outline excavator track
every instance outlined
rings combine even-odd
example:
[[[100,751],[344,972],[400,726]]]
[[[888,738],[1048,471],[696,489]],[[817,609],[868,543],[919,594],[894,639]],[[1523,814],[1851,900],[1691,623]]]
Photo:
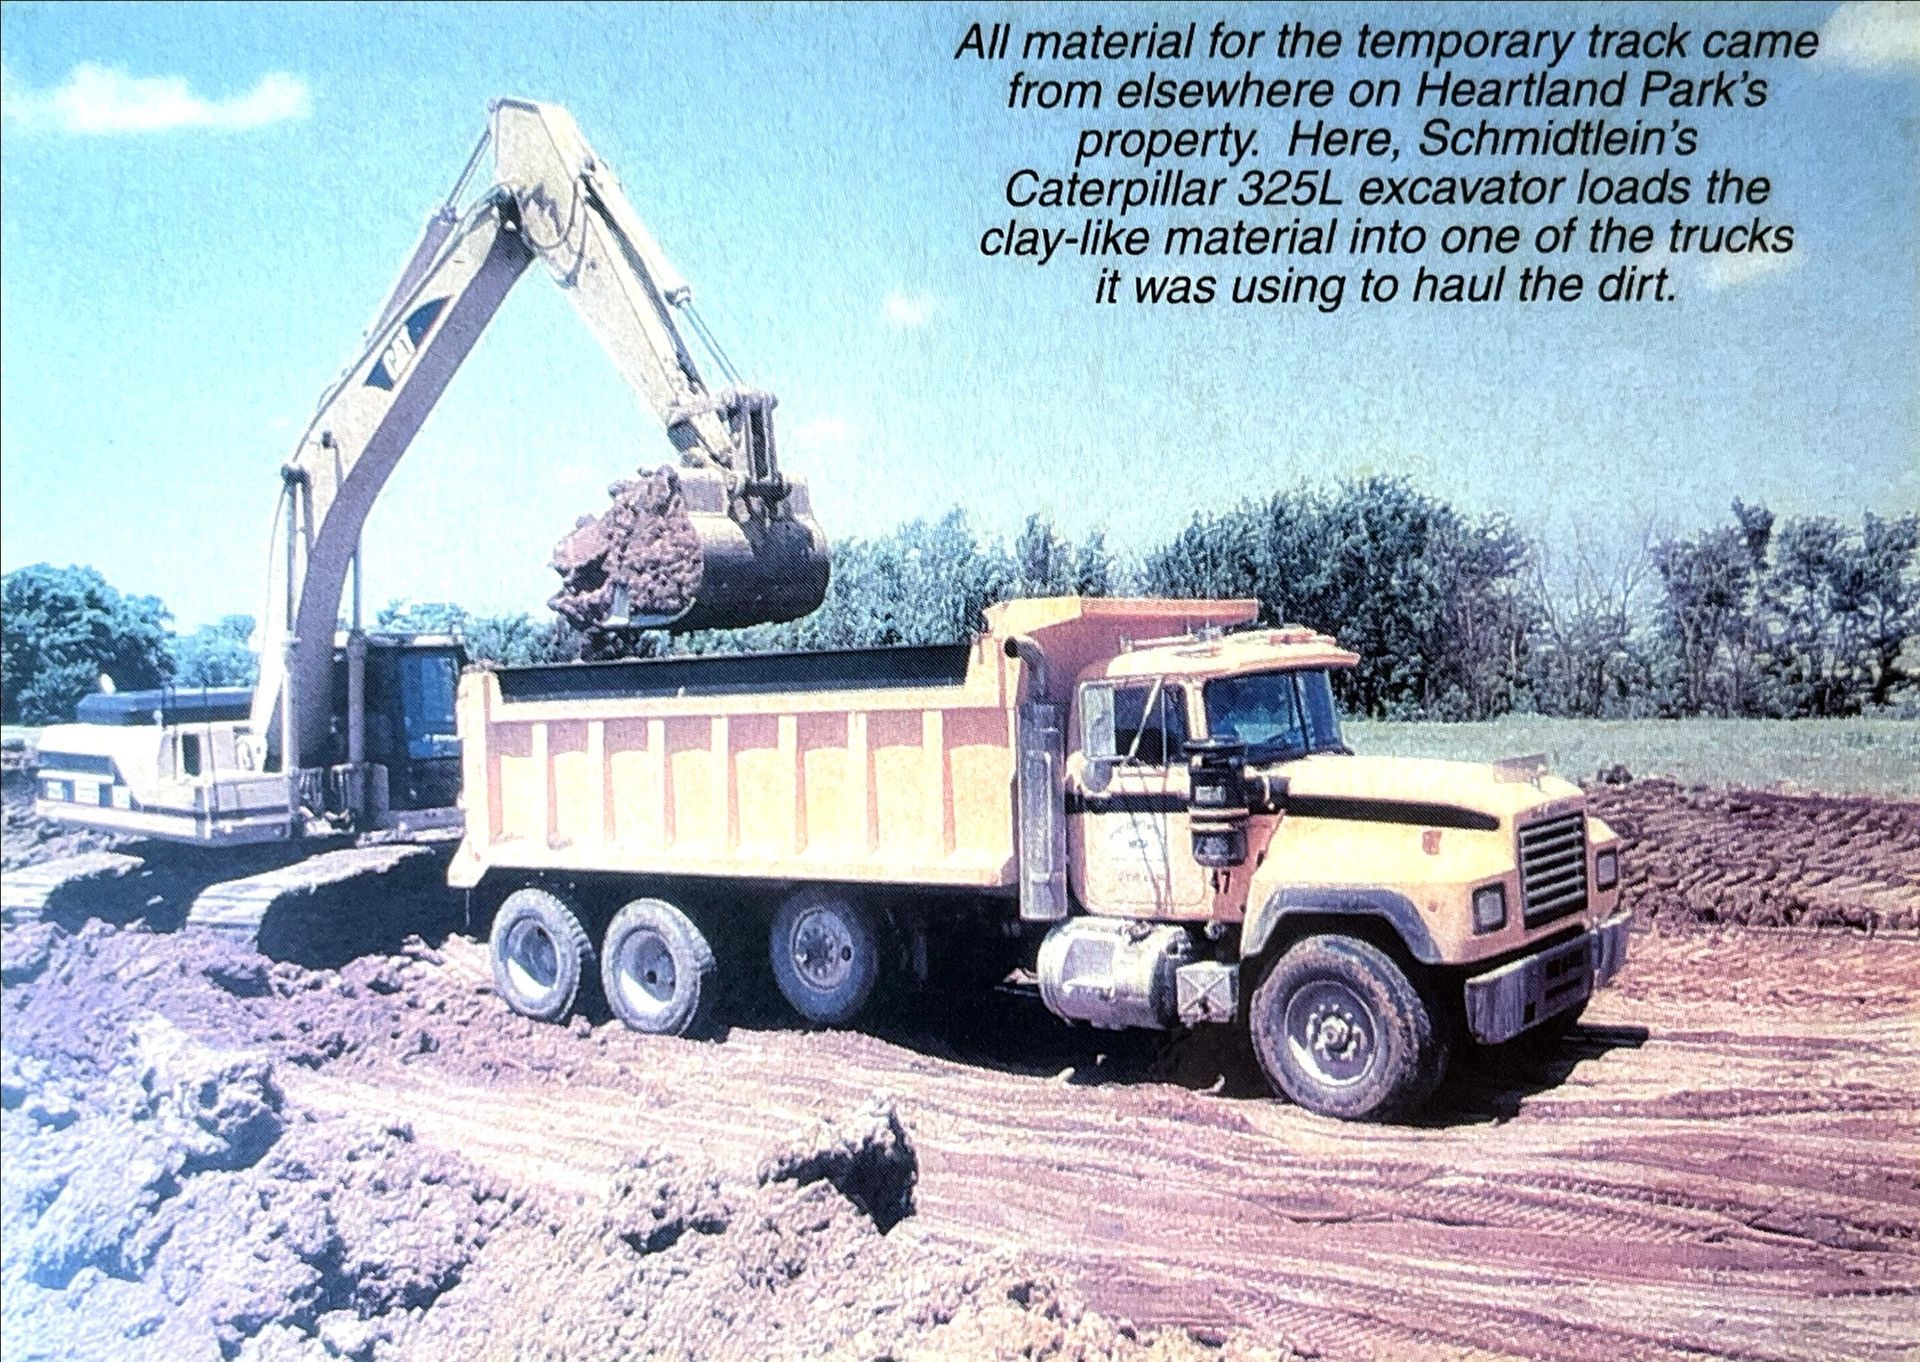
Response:
[[[317,916],[337,912],[343,906],[325,896],[345,886],[364,887],[383,897],[427,887],[444,867],[444,858],[432,847],[414,844],[391,844],[348,848],[327,852],[256,874],[212,884],[195,896],[185,918],[186,929],[210,932],[250,945],[260,945],[269,914],[310,908]],[[304,926],[325,926],[322,921]]]
[[[78,893],[97,903],[99,894],[111,887],[118,888],[144,866],[142,857],[111,851],[93,851],[8,870],[0,882],[0,918],[9,923],[40,920],[67,895]]]
[[[48,920],[72,924],[92,918],[121,922],[144,921],[154,929],[204,931],[275,956],[329,937],[366,936],[372,918],[391,920],[391,935],[410,922],[421,899],[447,899],[444,878],[451,842],[352,845],[301,857],[292,848],[183,855],[165,844],[135,843],[127,850],[98,850],[8,870],[0,885],[0,916],[9,924]]]

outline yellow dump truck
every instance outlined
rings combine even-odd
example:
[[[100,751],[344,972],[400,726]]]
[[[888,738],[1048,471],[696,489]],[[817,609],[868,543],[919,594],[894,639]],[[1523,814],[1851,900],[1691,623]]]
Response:
[[[524,1015],[561,1020],[596,979],[614,1013],[641,1031],[689,1035],[709,1022],[720,964],[745,941],[767,941],[774,982],[803,1019],[828,1026],[851,1022],[890,976],[1001,978],[1025,968],[1053,1013],[1102,1028],[1244,1025],[1270,1082],[1301,1105],[1329,1116],[1366,1120],[1410,1113],[1433,1091],[1455,1046],[1563,1030],[1625,958],[1619,838],[1586,810],[1583,793],[1533,759],[1492,765],[1355,756],[1342,740],[1331,675],[1359,659],[1306,627],[1257,628],[1254,603],[1062,598],[1002,603],[971,645],[469,671],[457,698],[466,833],[449,872],[455,885],[499,887],[490,947],[498,991]]]

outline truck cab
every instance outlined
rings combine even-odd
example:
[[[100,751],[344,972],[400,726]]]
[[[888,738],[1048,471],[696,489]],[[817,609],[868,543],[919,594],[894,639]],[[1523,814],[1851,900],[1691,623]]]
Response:
[[[1305,1104],[1338,1115],[1375,1115],[1417,1104],[1437,1081],[1455,1044],[1507,1042],[1531,1030],[1563,1030],[1618,966],[1625,950],[1618,835],[1585,811],[1584,793],[1533,757],[1495,764],[1358,756],[1343,740],[1333,678],[1359,659],[1313,629],[1210,625],[1176,637],[1121,645],[1078,671],[1069,702],[1062,796],[1073,907],[1042,959],[1042,986],[1055,1010],[1104,1026],[1245,1019],[1270,1078]],[[1141,987],[1115,986],[1130,971]]]

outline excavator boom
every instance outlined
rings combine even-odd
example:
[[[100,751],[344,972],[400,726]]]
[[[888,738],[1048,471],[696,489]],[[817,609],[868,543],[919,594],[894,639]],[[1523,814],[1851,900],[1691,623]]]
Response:
[[[537,258],[579,312],[621,374],[661,422],[680,457],[670,527],[650,549],[675,587],[615,616],[609,623],[668,629],[729,628],[798,618],[818,607],[827,585],[828,551],[803,485],[781,474],[772,429],[772,396],[734,387],[709,389],[677,321],[686,316],[701,335],[691,291],[634,212],[613,170],[598,159],[565,109],[525,100],[500,99],[492,105],[488,136],[496,165],[495,181],[462,216],[455,202],[482,155],[478,149],[448,201],[430,220],[358,356],[327,395],[286,465],[261,640],[261,673],[250,724],[255,739],[280,752],[280,769],[296,770],[329,739],[335,623],[365,521],[380,491],[457,370],[527,266]]]

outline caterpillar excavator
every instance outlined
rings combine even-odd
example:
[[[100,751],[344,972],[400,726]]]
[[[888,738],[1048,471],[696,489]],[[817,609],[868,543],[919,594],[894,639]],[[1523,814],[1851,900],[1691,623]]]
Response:
[[[259,679],[253,690],[169,690],[88,696],[75,721],[43,732],[36,775],[35,812],[59,822],[168,842],[231,846],[341,842],[371,832],[404,838],[458,830],[459,749],[452,700],[463,658],[456,639],[372,635],[360,627],[360,536],[373,503],[458,369],[523,273],[538,259],[663,426],[678,456],[670,504],[622,523],[634,538],[585,570],[610,575],[599,627],[629,629],[735,628],[802,617],[823,601],[830,559],[804,483],[780,470],[773,428],[774,396],[745,387],[693,307],[692,292],[637,216],[612,169],[596,156],[567,110],[509,97],[491,103],[488,126],[447,198],[430,217],[352,362],[325,394],[282,473],[268,562],[268,604],[258,633]],[[80,867],[55,862],[7,877],[6,910],[32,914],[75,878],[125,878],[127,857],[98,853]],[[691,331],[728,381],[710,388],[686,343]],[[490,147],[495,170],[491,184],[462,204]],[[353,853],[336,855],[340,875],[356,873]],[[337,629],[351,577],[350,628]],[[267,877],[287,874],[288,853]]]

